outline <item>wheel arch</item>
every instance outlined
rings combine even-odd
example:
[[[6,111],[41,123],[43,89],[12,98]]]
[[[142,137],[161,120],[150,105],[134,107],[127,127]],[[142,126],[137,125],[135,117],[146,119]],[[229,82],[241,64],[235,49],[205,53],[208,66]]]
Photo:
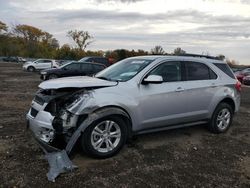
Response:
[[[33,65],[29,65],[27,68],[28,71],[29,68],[33,68],[35,71],[36,69]]]
[[[120,116],[125,122],[128,127],[128,131],[129,131],[128,133],[129,139],[132,135],[132,119],[130,115],[127,111],[127,110],[119,106],[114,105],[110,105],[108,106],[104,106],[97,109],[92,112],[93,113],[99,113],[99,112],[103,113],[105,111],[109,111],[110,113],[107,112],[107,116],[113,115]]]
[[[86,118],[82,118],[84,119],[72,136],[67,144],[66,148],[66,152],[69,154],[82,133],[86,130],[86,128],[92,124],[95,121],[101,118],[113,115],[121,116],[127,125],[128,131],[128,135],[127,139],[129,140],[132,136],[132,122],[130,116],[126,110],[118,106],[112,106],[114,105],[110,106],[106,106],[99,108],[92,112],[93,113],[88,114]]]
[[[234,100],[232,98],[228,97],[227,97],[223,99],[217,104],[224,103],[226,103],[230,105],[232,108],[233,114],[235,111],[236,106]]]

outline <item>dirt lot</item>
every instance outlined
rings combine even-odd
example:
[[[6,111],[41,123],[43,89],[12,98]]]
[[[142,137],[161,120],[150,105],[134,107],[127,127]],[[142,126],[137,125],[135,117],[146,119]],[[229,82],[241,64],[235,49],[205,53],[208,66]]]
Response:
[[[55,183],[48,182],[46,176],[48,169],[47,161],[43,157],[43,153],[32,139],[30,134],[26,129],[26,125],[25,116],[38,85],[40,83],[39,74],[23,72],[20,65],[9,63],[0,63],[0,156],[0,187],[74,187],[167,187],[250,187],[250,88],[243,88],[242,97],[242,105],[240,111],[234,120],[233,125],[229,131],[225,134],[215,135],[208,132],[205,127],[199,126],[145,135],[139,136],[130,146],[126,146],[118,155],[110,159],[102,160],[97,160],[89,158],[76,149],[72,157],[73,161],[79,168],[72,173],[62,174]]]

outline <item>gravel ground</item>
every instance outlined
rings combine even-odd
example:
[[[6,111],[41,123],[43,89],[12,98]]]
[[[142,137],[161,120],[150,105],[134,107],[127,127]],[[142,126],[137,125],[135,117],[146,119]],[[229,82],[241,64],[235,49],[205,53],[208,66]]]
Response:
[[[138,136],[131,145],[125,147],[119,154],[112,158],[103,160],[99,160],[88,158],[78,149],[73,153],[72,160],[79,168],[71,173],[64,174],[57,178],[56,183],[47,182],[46,174],[48,170],[48,165],[41,150],[33,140],[31,136],[30,132],[26,131],[26,125],[25,116],[38,85],[40,82],[38,74],[34,73],[23,72],[20,65],[12,63],[0,63],[0,157],[0,187],[103,187],[214,187],[250,187],[250,88],[244,87],[242,93],[242,103],[240,111],[234,119],[232,127],[227,133],[218,135],[213,134],[207,131],[206,127],[202,126],[198,126]]]

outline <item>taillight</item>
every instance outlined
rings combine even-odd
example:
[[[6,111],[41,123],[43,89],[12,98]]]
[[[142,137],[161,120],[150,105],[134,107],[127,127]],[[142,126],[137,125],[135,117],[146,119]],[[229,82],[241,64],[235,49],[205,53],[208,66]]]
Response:
[[[235,85],[236,90],[239,92],[241,92],[242,88],[241,87],[241,82],[237,80],[236,84]]]

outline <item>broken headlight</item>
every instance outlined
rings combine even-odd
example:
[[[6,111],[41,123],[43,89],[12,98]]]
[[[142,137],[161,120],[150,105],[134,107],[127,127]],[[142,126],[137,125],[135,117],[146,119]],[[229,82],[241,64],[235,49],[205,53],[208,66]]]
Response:
[[[80,104],[83,105],[85,104],[83,103],[86,103],[91,96],[91,93],[84,91],[82,92],[78,92],[72,95],[74,96],[70,97],[66,103],[67,103],[66,106],[66,108],[70,109],[71,108],[75,106]]]

